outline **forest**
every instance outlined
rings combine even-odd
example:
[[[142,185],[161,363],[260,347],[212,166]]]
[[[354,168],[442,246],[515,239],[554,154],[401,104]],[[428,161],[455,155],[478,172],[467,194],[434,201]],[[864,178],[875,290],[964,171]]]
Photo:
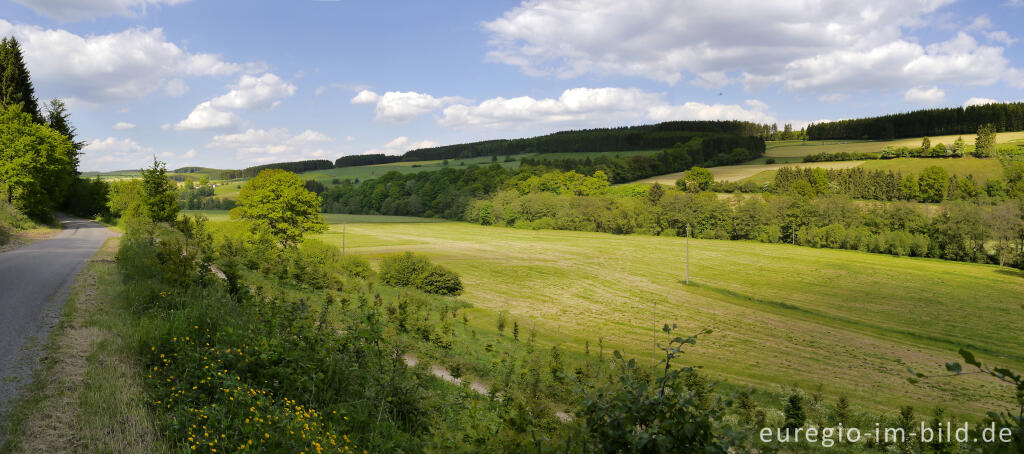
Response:
[[[380,154],[364,154],[362,155],[353,155],[343,156],[337,159],[334,164],[335,168],[360,166],[392,163],[401,161],[403,156],[399,156]]]
[[[717,153],[741,147],[754,153],[763,153],[765,146],[761,136],[762,126],[753,123],[736,121],[678,121],[650,125],[614,128],[607,128],[559,132],[543,136],[519,139],[496,140],[412,150],[404,155],[403,160],[410,161],[470,158],[480,156],[503,156],[530,153],[573,152],[599,152],[662,149],[671,147],[677,143],[685,143],[699,137],[705,144],[702,149],[713,150]]]
[[[1015,131],[1024,130],[1024,103],[998,103],[960,107],[928,109],[896,114],[865,118],[809,124],[806,129],[807,138],[811,140],[825,140],[846,139],[885,140],[899,138],[975,133],[982,125],[991,125],[998,131]]]
[[[248,167],[241,170],[225,170],[220,173],[220,178],[225,180],[242,178],[251,178],[256,176],[260,171],[268,169],[279,169],[297,173],[315,170],[334,169],[334,165],[331,161],[325,160],[304,160],[302,161],[284,162]]]

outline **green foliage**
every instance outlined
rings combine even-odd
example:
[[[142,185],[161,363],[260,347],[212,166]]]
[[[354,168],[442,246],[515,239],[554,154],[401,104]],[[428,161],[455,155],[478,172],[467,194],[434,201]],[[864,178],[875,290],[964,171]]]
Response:
[[[579,174],[574,171],[564,172],[549,172],[538,175],[521,174],[510,181],[508,185],[523,194],[542,192],[549,192],[557,194],[568,194],[580,196],[588,196],[604,193],[609,187],[608,179],[604,172],[598,170],[590,177]]]
[[[996,130],[994,126],[990,124],[986,124],[978,127],[973,156],[980,158],[987,158],[995,156]]]
[[[949,176],[945,169],[938,166],[931,166],[924,169],[921,174],[918,180],[921,201],[937,203],[942,201],[946,196],[949,184]]]
[[[85,218],[93,218],[97,216],[105,216],[109,214],[108,201],[110,187],[108,183],[98,178],[92,179],[75,178],[72,183],[62,204],[62,210],[74,215]]]
[[[352,277],[366,279],[370,278],[374,273],[372,268],[367,260],[358,256],[348,255],[343,257],[340,264],[340,269],[343,274]]]
[[[135,218],[147,215],[146,208],[144,201],[145,195],[143,187],[142,180],[134,179],[129,180],[120,180],[110,183],[107,204],[110,214],[116,217],[128,217]]]
[[[35,219],[46,220],[50,218],[52,210],[63,201],[66,189],[73,179],[74,172],[73,163],[69,158],[73,153],[73,145],[69,139],[50,128],[34,122],[30,114],[22,112],[17,105],[0,111],[0,187],[5,187],[7,193],[1,195],[20,210]]]
[[[802,428],[806,422],[806,415],[803,403],[803,396],[799,393],[792,393],[788,398],[784,411],[785,421],[783,426],[788,432],[796,429]]]
[[[692,167],[683,178],[676,182],[677,187],[692,192],[699,192],[708,190],[714,181],[714,175],[708,169],[700,167]]]
[[[761,126],[750,122],[730,121],[674,121],[651,125],[556,132],[548,135],[521,139],[485,141],[420,149],[407,152],[403,157],[406,161],[462,159],[478,156],[505,155],[530,153],[594,152],[664,149],[678,143],[686,143],[695,139],[706,142],[699,156],[693,156],[694,162],[703,162],[716,155],[727,155],[737,148],[744,148],[762,154],[765,148],[764,141],[760,136]]]
[[[380,276],[381,282],[394,287],[413,287],[428,293],[444,295],[460,295],[463,289],[461,280],[456,273],[440,266],[432,264],[425,256],[417,255],[410,252],[402,254],[396,254],[384,257],[380,263]]]
[[[294,245],[300,241],[305,233],[318,233],[326,230],[326,226],[319,212],[321,197],[305,189],[303,180],[295,174],[284,170],[272,169],[263,171],[244,185],[238,197],[238,206],[231,211],[232,218],[248,220],[254,230],[267,231],[276,238],[279,243],[286,247]]]
[[[335,247],[315,239],[304,239],[298,245],[293,254],[290,272],[294,280],[315,289],[340,288],[338,274],[342,272],[343,259],[339,250]]]
[[[176,220],[180,208],[176,200],[176,186],[167,176],[166,164],[154,159],[153,166],[142,170],[142,200],[146,215],[154,221],[171,223]]]
[[[924,137],[921,144],[920,149],[920,155],[925,156],[929,154],[931,147],[931,143],[929,138],[928,137]]]
[[[806,128],[808,139],[813,140],[856,139],[867,139],[871,140],[916,137],[944,134],[974,133],[980,126],[995,122],[1000,131],[1017,131],[1024,130],[1024,103],[995,103],[975,106],[931,109],[888,115],[877,117],[825,122],[810,125]]]
[[[497,164],[484,167],[471,166],[464,169],[446,168],[438,171],[403,174],[396,172],[389,172],[377,178],[365,181],[357,185],[345,182],[332,188],[323,194],[325,212],[336,213],[354,213],[408,216],[441,217],[452,219],[460,219],[473,198],[493,193],[509,179],[510,172]]]
[[[34,122],[42,123],[42,117],[39,110],[29,72],[24,62],[20,44],[15,37],[4,37],[0,42],[0,108],[20,106],[21,111],[29,115]]]
[[[584,388],[578,416],[583,419],[584,429],[595,452],[677,453],[683,452],[725,453],[730,452],[747,452],[750,434],[742,429],[732,427],[724,422],[726,403],[719,399],[709,402],[701,397],[702,390],[687,387],[686,378],[694,370],[688,367],[678,368],[672,363],[681,355],[683,346],[695,344],[697,336],[674,337],[667,346],[661,347],[666,357],[659,364],[659,374],[652,380],[646,379],[634,359],[626,360],[618,351],[614,351],[614,365],[619,369],[614,384]],[[664,332],[671,334],[671,329],[666,325]],[[764,447],[761,452],[770,452],[770,448]]]
[[[70,121],[70,114],[67,110],[66,104],[60,98],[53,98],[45,106],[45,123],[51,128],[68,138],[73,144],[69,157],[72,163],[73,168],[77,172],[79,165],[79,158],[85,143],[77,140],[77,131]]]
[[[664,188],[658,183],[654,183],[648,190],[646,194],[647,199],[652,205],[656,205],[661,199],[664,196],[665,192]]]

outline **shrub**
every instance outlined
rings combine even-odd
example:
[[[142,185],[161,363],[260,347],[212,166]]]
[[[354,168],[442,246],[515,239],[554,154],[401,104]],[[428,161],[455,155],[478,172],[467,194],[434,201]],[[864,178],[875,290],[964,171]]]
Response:
[[[340,268],[342,273],[351,277],[361,278],[364,279],[368,278],[374,273],[368,261],[359,256],[345,256],[341,261]]]
[[[433,264],[425,257],[416,255],[410,252],[385,257],[380,263],[380,276],[383,283],[396,287],[413,287],[429,293],[448,295],[460,295],[463,289],[460,277],[455,273],[442,267]]]
[[[322,289],[330,287],[337,287],[337,273],[341,268],[342,259],[340,251],[335,247],[327,244],[322,241],[313,239],[306,239],[297,246],[297,253],[294,258],[293,272],[296,280],[315,289]]]
[[[433,266],[420,277],[420,285],[417,287],[428,293],[444,295],[458,295],[462,293],[463,287],[460,277],[454,272],[439,266]]]
[[[415,287],[419,276],[427,272],[432,265],[426,257],[416,255],[410,252],[405,253],[393,255],[383,258],[380,264],[380,276],[381,282],[394,287]]]

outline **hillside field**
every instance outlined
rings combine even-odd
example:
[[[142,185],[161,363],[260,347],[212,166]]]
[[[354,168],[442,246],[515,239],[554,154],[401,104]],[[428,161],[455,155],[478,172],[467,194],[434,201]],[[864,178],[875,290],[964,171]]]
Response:
[[[941,373],[943,363],[957,359],[956,350],[967,345],[986,360],[1019,369],[1024,365],[1024,337],[1007,335],[1024,325],[1019,296],[1024,289],[1024,274],[1008,268],[924,259],[901,258],[856,252],[737,241],[690,240],[691,286],[684,285],[685,238],[632,236],[560,231],[534,231],[407,218],[327,215],[331,231],[316,237],[341,246],[341,223],[346,223],[346,250],[375,260],[383,255],[407,250],[429,255],[431,259],[462,274],[467,290],[461,298],[474,306],[469,312],[472,326],[481,333],[496,331],[495,320],[502,310],[525,326],[536,328],[541,342],[560,345],[572,352],[581,352],[588,340],[593,351],[601,337],[606,350],[619,349],[641,358],[653,359],[655,327],[676,323],[683,334],[706,328],[715,330],[684,355],[686,360],[705,368],[710,375],[734,384],[749,384],[776,392],[791,384],[812,390],[820,385],[827,396],[844,395],[866,409],[890,411],[905,402],[923,410],[941,402],[958,411],[978,414],[1010,400],[1011,390],[979,375],[931,380],[913,386],[905,381],[908,366],[927,373]],[[226,220],[224,212],[207,212],[215,220]]]
[[[766,157],[785,158],[802,157],[808,155],[822,153],[853,152],[859,153],[868,152],[880,152],[887,146],[904,147],[920,147],[923,137],[891,140],[887,141],[841,141],[837,140],[809,141],[805,142],[796,140],[784,141],[771,141],[767,143]],[[928,137],[933,146],[942,143],[946,145],[952,144],[957,138],[962,137],[968,145],[973,145],[976,135],[972,134],[937,136]],[[1024,141],[1024,130],[1015,132],[1001,132],[997,134],[997,143],[1007,143]]]

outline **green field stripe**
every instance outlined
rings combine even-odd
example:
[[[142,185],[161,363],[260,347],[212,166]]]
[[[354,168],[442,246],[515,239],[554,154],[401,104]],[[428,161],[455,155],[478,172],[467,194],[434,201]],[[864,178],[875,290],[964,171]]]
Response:
[[[1005,359],[1019,363],[1024,362],[1024,355],[1013,353],[1006,353],[983,346],[966,343],[961,344],[944,338],[914,332],[902,329],[869,324],[839,316],[829,314],[783,302],[758,298],[731,290],[691,281],[689,286],[725,297],[724,301],[744,307],[762,310],[767,309],[774,314],[786,316],[796,316],[805,321],[821,324],[826,321],[834,322],[829,326],[841,326],[862,334],[869,334],[878,339],[896,342],[917,340],[920,346],[948,348],[951,353],[963,348],[995,358]],[[1008,347],[1005,351],[1012,351],[1012,347]]]

